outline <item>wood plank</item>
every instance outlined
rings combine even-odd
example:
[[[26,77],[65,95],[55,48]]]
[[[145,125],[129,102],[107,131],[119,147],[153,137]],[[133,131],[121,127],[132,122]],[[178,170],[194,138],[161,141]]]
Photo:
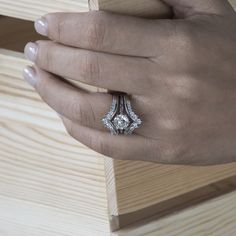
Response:
[[[0,0],[0,15],[4,15],[18,18],[28,20],[34,20],[49,12],[63,12],[61,11],[70,12],[79,12],[88,11],[88,0],[47,0],[39,1],[33,0],[35,1],[29,0]]]
[[[0,232],[7,232],[12,236],[14,229],[4,229],[5,222],[16,226],[20,224],[28,235],[32,235],[39,225],[41,230],[48,231],[48,235],[54,234],[64,227],[59,235],[109,235],[110,230],[108,214],[104,160],[103,156],[87,148],[72,138],[66,133],[61,121],[55,112],[44,103],[37,94],[22,78],[22,69],[28,63],[21,53],[15,53],[0,49],[0,156]],[[70,229],[70,220],[74,221]]]
[[[21,199],[12,197],[0,196],[0,235],[3,236],[110,236],[109,230],[108,225],[101,221],[93,222],[89,218],[84,215],[86,214],[80,215],[69,211],[56,206],[54,207],[48,206],[44,204],[39,204]],[[104,228],[108,228],[105,232]]]
[[[236,236],[236,191],[232,192],[210,200],[199,205],[189,208],[166,217],[165,218],[156,220],[154,219],[149,222],[142,223],[136,224],[127,228],[113,233],[112,236],[144,236],[142,235],[151,236],[167,236],[190,236],[201,236],[205,235],[212,236],[220,236],[224,235],[231,236]]]

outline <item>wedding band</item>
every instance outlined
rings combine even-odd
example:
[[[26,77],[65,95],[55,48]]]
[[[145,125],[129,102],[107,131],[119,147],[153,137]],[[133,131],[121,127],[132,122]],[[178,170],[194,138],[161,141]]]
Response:
[[[118,93],[113,92],[112,95],[113,96],[112,103],[110,109],[110,111],[106,114],[102,120],[103,123],[106,128],[110,130],[111,135],[123,134],[128,135],[132,134],[135,129],[139,127],[142,122],[140,118],[136,115],[132,109],[130,100],[127,94],[123,93]]]

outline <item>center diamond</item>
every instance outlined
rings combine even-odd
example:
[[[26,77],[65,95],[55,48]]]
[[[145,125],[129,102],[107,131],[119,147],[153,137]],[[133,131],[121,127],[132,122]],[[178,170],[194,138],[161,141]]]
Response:
[[[116,129],[124,129],[128,127],[130,123],[130,122],[127,116],[122,114],[118,115],[114,118],[113,124],[115,125]]]

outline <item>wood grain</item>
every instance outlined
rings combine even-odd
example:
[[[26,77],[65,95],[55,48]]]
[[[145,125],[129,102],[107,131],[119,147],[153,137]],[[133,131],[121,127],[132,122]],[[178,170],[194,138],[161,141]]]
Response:
[[[108,224],[101,220],[94,221],[90,218],[85,215],[85,211],[83,214],[74,213],[65,209],[61,209],[58,207],[52,207],[44,204],[40,204],[26,200],[18,198],[0,195],[0,207],[1,211],[0,216],[0,235],[5,236],[110,236],[110,232]],[[61,202],[56,203],[60,206]]]
[[[88,11],[88,1],[86,0],[45,0],[41,1],[35,0],[0,0],[0,15],[4,15],[18,18],[28,20],[34,20],[49,12],[63,12],[61,11],[70,12],[79,12]]]
[[[112,234],[114,236],[158,236],[180,236],[201,236],[205,235],[210,236],[220,236],[224,235],[231,236],[236,236],[236,191],[235,191],[210,200],[201,204],[179,212],[177,212],[170,216],[163,218],[164,219],[153,220],[149,222],[137,224],[128,228],[119,231]]]
[[[87,148],[73,139],[66,133],[61,121],[53,110],[46,105],[29,85],[22,78],[22,69],[28,62],[23,58],[22,54],[1,50],[0,59],[0,221],[19,224],[24,227],[29,226],[28,232],[40,222],[45,230],[50,227],[57,232],[64,227],[67,227],[58,235],[107,235],[110,231],[107,204],[106,183],[104,165],[104,157]],[[70,227],[70,218],[73,222],[72,226],[74,232]],[[4,230],[0,222],[0,232]],[[59,227],[60,222],[64,223]]]

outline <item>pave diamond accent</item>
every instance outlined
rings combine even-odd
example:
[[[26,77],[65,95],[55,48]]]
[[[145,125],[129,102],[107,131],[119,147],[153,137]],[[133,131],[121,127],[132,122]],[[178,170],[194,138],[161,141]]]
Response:
[[[133,121],[133,123],[128,127],[129,128],[125,130],[125,134],[132,134],[132,133],[135,129],[139,127],[139,126],[142,122],[141,119],[138,118],[138,117],[133,111],[131,107],[131,103],[129,99],[126,99],[125,106],[125,108],[130,117]]]

